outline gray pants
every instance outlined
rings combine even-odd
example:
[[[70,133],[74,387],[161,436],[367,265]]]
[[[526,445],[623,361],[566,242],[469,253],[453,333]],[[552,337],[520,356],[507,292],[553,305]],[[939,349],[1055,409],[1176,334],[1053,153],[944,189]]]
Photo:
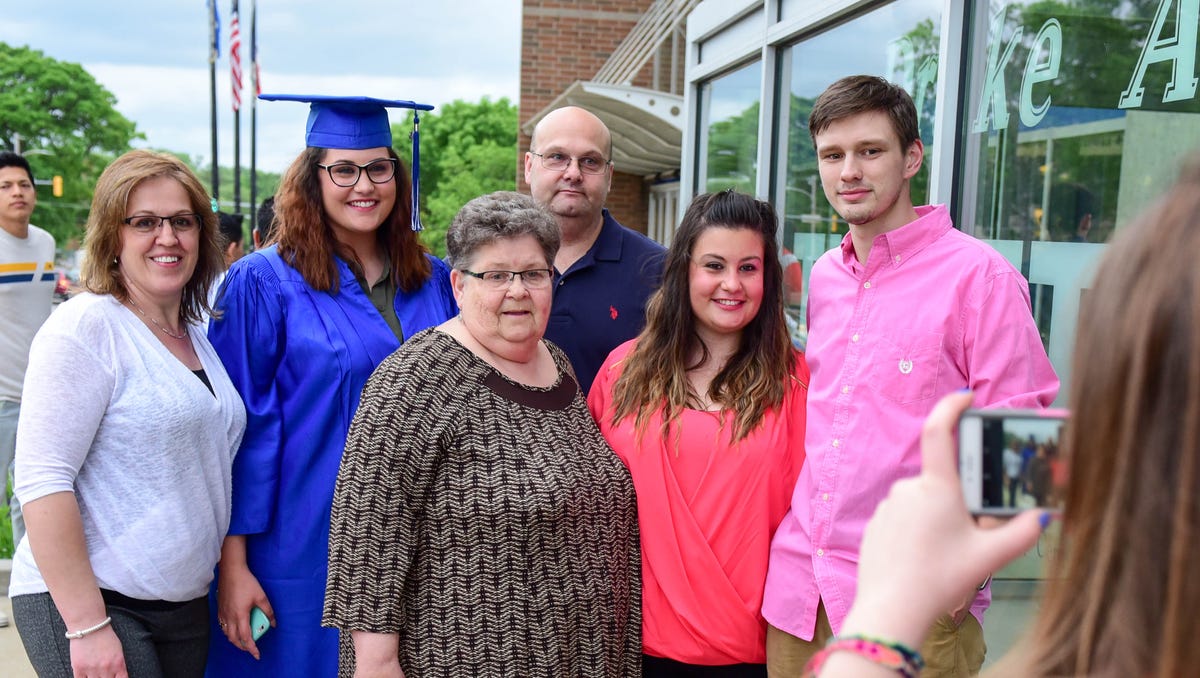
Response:
[[[5,400],[0,402],[0,470],[8,483],[12,483],[13,465],[15,454],[16,435],[20,403]],[[0,494],[8,501],[13,537],[13,546],[14,550],[19,543],[25,532],[23,517],[19,503],[15,495],[9,498],[7,494],[7,482]]]
[[[136,601],[110,591],[102,591],[113,628],[122,644],[128,675],[132,678],[200,678],[204,675],[209,640],[208,605],[205,597],[184,603],[172,603],[161,601]],[[64,637],[66,627],[49,593],[17,595],[11,599],[16,626],[31,664],[40,678],[71,678],[70,641]]]

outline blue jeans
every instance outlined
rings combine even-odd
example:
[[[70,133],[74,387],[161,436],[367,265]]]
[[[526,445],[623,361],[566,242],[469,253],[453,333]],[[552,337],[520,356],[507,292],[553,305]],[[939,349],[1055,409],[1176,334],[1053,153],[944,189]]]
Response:
[[[0,401],[0,469],[4,472],[6,483],[3,494],[8,503],[12,527],[14,549],[26,532],[19,502],[15,496],[8,497],[7,483],[11,483],[13,476],[17,426],[20,407],[20,402]]]

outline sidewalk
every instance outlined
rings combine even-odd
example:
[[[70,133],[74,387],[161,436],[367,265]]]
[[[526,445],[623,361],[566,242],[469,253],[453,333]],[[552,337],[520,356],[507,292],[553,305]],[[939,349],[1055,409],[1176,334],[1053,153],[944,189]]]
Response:
[[[28,661],[15,626],[11,621],[12,617],[11,604],[6,594],[0,600],[0,608],[7,614],[10,621],[9,626],[0,629],[0,676],[7,678],[37,678]],[[0,560],[0,590],[7,592],[11,567],[11,560]]]
[[[988,651],[985,667],[997,660],[1010,648],[1023,632],[1037,607],[1038,594],[1036,583],[1031,581],[995,581],[993,585],[993,603],[987,614],[985,633]],[[8,627],[0,628],[0,676],[7,678],[37,678],[27,659],[15,627],[11,622]],[[11,560],[0,560],[0,590],[7,591],[11,566]],[[0,599],[0,606],[12,619],[10,601],[6,595]]]

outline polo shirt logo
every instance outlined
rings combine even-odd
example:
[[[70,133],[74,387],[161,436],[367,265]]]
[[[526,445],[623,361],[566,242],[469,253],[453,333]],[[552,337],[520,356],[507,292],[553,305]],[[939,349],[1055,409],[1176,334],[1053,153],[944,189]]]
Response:
[[[610,317],[615,321],[618,317],[618,312],[615,306],[610,305]]]

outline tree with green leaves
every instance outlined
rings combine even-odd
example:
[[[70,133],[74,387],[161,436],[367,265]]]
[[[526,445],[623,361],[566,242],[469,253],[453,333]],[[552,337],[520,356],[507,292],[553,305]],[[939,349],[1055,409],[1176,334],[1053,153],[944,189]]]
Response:
[[[755,101],[737,115],[713,122],[708,131],[707,171],[706,192],[713,192],[730,188],[754,195],[757,169],[756,164],[760,102]]]
[[[63,176],[63,196],[53,197],[49,186],[38,187],[39,203],[33,222],[52,233],[61,246],[80,236],[89,207],[94,184],[102,170],[113,158],[129,149],[132,141],[141,137],[134,123],[115,110],[116,98],[78,64],[56,60],[37,50],[0,43],[0,144],[12,151],[19,136],[21,150],[28,155],[38,180],[50,179],[54,174]]]
[[[518,108],[505,97],[493,102],[488,96],[475,103],[457,100],[420,116],[421,166],[421,218],[424,229],[420,238],[438,256],[445,256],[445,235],[454,216],[465,203],[480,195],[500,190],[515,190]],[[396,125],[393,132],[397,152],[409,163],[411,152],[407,140],[411,125]]]

